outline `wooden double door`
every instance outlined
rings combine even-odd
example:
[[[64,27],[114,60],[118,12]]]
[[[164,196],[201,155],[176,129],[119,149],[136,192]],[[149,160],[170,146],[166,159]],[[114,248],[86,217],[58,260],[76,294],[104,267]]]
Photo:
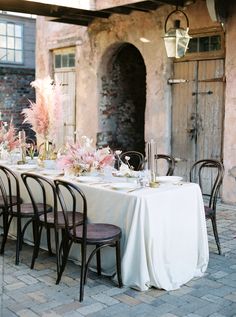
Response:
[[[183,176],[188,180],[190,168],[195,161],[200,159],[211,158],[222,160],[223,123],[224,115],[224,59],[214,59],[212,60],[206,60],[179,62],[174,63],[174,74],[172,82],[172,151],[172,155],[180,159],[175,170],[175,174]]]

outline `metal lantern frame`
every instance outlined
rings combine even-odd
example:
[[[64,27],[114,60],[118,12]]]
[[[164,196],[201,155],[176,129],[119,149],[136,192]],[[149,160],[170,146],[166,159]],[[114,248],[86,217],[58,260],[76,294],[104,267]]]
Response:
[[[189,41],[191,38],[188,33],[189,29],[189,20],[186,14],[181,10],[177,9],[171,12],[167,17],[165,21],[165,29],[164,27],[165,33],[164,39],[167,55],[169,57],[171,57],[180,58],[184,56],[188,47]],[[180,20],[175,20],[174,23],[174,27],[171,28],[167,30],[167,24],[170,17],[176,13],[180,13],[185,17],[187,25],[186,29],[180,27]]]

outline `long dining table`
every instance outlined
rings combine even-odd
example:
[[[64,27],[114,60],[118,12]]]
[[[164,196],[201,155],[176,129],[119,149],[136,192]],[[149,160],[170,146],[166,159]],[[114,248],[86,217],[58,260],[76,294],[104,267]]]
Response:
[[[144,187],[133,190],[127,188],[112,186],[121,180],[117,178],[107,181],[98,177],[97,181],[84,182],[81,177],[62,176],[56,173],[45,173],[43,169],[29,170],[33,173],[39,173],[51,178],[63,178],[76,183],[83,191],[87,200],[89,222],[103,222],[118,225],[122,230],[121,250],[122,254],[122,277],[124,285],[143,291],[153,287],[166,290],[175,290],[195,277],[203,276],[207,268],[209,258],[208,241],[202,194],[200,188],[197,184],[184,182],[177,183],[167,182],[160,183],[157,188]],[[115,256],[113,248],[104,248],[102,252],[102,272],[107,275],[113,275],[115,271]],[[78,245],[73,245],[70,254],[71,259],[79,262],[80,254]],[[22,182],[20,180],[21,194],[24,201],[29,201],[29,197]],[[27,171],[27,166],[20,169],[16,166],[7,166],[20,175],[23,171]],[[26,232],[25,240],[32,241],[32,233],[29,227]],[[42,242],[42,248],[46,248],[46,237]]]

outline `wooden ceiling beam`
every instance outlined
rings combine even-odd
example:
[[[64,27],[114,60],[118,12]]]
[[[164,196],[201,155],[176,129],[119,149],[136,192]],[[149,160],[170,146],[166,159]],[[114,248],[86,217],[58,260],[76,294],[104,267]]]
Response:
[[[135,4],[129,4],[127,5],[128,7],[133,9],[135,10],[139,10],[148,12],[154,10],[155,10],[161,6],[162,4],[155,2],[155,3],[151,1],[146,1],[144,2],[143,2]]]
[[[184,6],[184,0],[149,0],[151,1],[158,4],[158,3],[163,5],[164,4],[175,5],[175,6],[179,5],[177,6],[182,7]]]
[[[122,7],[115,7],[107,9],[105,9],[98,12],[106,12],[112,14],[120,14],[129,15],[132,11],[132,9],[130,8],[124,7],[120,6]]]
[[[94,17],[107,18],[111,15],[110,14],[106,12],[77,9],[73,9],[66,7],[52,5],[27,1],[23,1],[1,0],[0,3],[0,10],[7,11],[19,12],[33,14],[45,16],[56,16],[60,17],[60,16],[68,14],[72,12],[75,14],[83,16]]]
[[[46,3],[34,1],[14,0],[0,0],[0,10],[7,11],[19,12],[38,15],[42,16],[51,17],[53,22],[54,21],[75,24],[80,25],[87,26],[96,18],[103,18],[107,19],[113,14],[123,14],[127,15],[134,11],[138,11],[147,12],[157,9],[164,4],[175,5],[178,3],[180,5],[184,4],[184,0],[155,0],[139,1],[124,5],[96,11],[92,10],[86,10],[82,9],[72,8],[56,5],[49,4],[50,0]]]

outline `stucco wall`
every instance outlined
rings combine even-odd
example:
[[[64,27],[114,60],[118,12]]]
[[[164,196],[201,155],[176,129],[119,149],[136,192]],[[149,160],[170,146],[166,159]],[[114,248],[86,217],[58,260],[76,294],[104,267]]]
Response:
[[[226,52],[225,69],[226,79],[225,102],[225,112],[224,135],[224,150],[223,157],[224,155],[225,176],[223,186],[223,197],[224,201],[229,202],[236,202],[236,44],[235,40],[236,36],[236,4],[231,3],[230,15],[227,22],[226,27]]]
[[[77,49],[77,116],[76,121],[80,133],[87,134],[95,139],[98,131],[98,107],[100,83],[98,79],[107,55],[111,54],[116,47],[125,42],[133,44],[141,53],[146,66],[147,76],[147,87],[145,137],[146,140],[153,138],[158,140],[160,151],[168,152],[170,145],[170,87],[166,84],[167,80],[170,76],[171,66],[170,60],[167,59],[164,49],[163,40],[159,41],[163,35],[163,28],[164,18],[172,7],[168,6],[151,13],[141,13],[137,12],[133,13],[128,16],[118,15],[114,15],[107,20],[97,20],[87,29],[82,27],[55,23],[51,22],[45,22],[43,17],[39,17],[37,21],[37,47],[36,51],[37,65],[37,77],[43,77],[52,72],[49,50],[55,48],[64,46],[76,45]],[[149,41],[143,43],[142,38]]]
[[[50,22],[45,22],[44,18],[39,17],[37,21],[37,47],[36,51],[37,65],[37,77],[42,77],[52,72],[52,68],[51,57],[49,52],[54,48],[70,46],[76,46],[77,50],[77,116],[76,120],[80,133],[87,134],[95,139],[98,131],[98,108],[100,87],[99,76],[103,69],[106,65],[106,61],[111,57],[117,47],[123,43],[127,42],[133,44],[141,53],[145,63],[147,73],[146,84],[146,90],[145,139],[149,140],[153,138],[157,140],[160,152],[170,152],[171,98],[170,85],[167,85],[167,79],[171,76],[172,62],[166,55],[163,40],[165,19],[168,14],[175,7],[167,6],[163,6],[159,9],[148,13],[138,12],[134,12],[129,15],[122,15],[114,14],[108,19],[97,19],[87,28],[73,25]],[[196,29],[216,25],[210,19],[209,15],[206,8],[205,1],[201,0],[189,7],[186,11],[189,16],[190,23],[190,27]]]
[[[135,12],[129,15],[113,15],[107,20],[98,19],[90,25],[88,29],[84,27],[49,22],[45,22],[44,18],[39,17],[37,23],[37,77],[42,77],[51,73],[51,58],[49,52],[54,48],[70,46],[76,46],[77,96],[77,126],[80,132],[95,139],[98,131],[98,109],[100,85],[99,76],[104,70],[106,63],[120,44],[127,42],[133,44],[141,53],[145,63],[147,75],[146,84],[145,140],[153,138],[158,141],[159,152],[169,152],[170,148],[171,118],[171,96],[170,85],[167,85],[167,79],[171,77],[172,61],[166,57],[162,37],[165,18],[174,7],[164,6],[159,9],[150,13]],[[225,168],[225,175],[223,187],[223,198],[225,202],[236,202],[236,144],[235,140],[236,98],[236,46],[235,42],[236,32],[236,5],[232,4],[229,18],[226,24],[226,80],[225,103],[224,141],[224,151],[223,156]],[[199,0],[194,4],[185,9],[190,21],[190,28],[195,30],[210,27],[219,26],[219,23],[211,21],[204,0]],[[146,42],[141,40],[146,38]]]

